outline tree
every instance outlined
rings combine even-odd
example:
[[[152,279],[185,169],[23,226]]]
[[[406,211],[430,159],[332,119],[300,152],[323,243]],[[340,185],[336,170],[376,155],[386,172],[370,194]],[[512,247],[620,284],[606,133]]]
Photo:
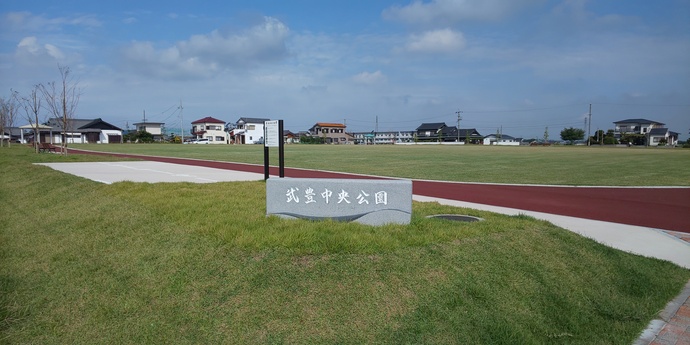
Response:
[[[560,135],[562,140],[567,141],[569,141],[571,145],[577,140],[580,140],[584,138],[585,134],[583,129],[570,127],[569,128],[565,128],[561,131]]]
[[[544,135],[543,136],[543,140],[545,144],[548,143],[549,134],[548,131],[548,127],[545,127]]]
[[[8,97],[7,99],[3,98],[0,98],[0,147],[4,146],[4,140],[5,132],[8,128],[8,147],[12,146],[11,145],[11,130],[10,128],[14,126],[14,122],[16,118],[17,110],[17,105],[15,97]]]
[[[33,123],[33,128],[34,138],[33,142],[36,153],[38,153],[39,149],[40,135],[38,125],[39,127],[39,114],[41,106],[41,99],[39,95],[40,89],[40,85],[34,85],[30,91],[28,97],[20,97],[16,91],[14,95],[18,99],[24,110],[25,118],[30,124]]]
[[[54,82],[50,82],[46,85],[41,84],[40,89],[48,110],[61,124],[62,129],[61,152],[66,156],[67,136],[68,126],[75,113],[81,95],[81,91],[78,87],[78,82],[74,81],[71,76],[71,69],[67,66],[62,66],[58,64],[58,68],[61,76],[61,84],[58,85]]]
[[[139,143],[152,143],[153,141],[153,135],[150,133],[144,130],[139,130],[141,131],[132,132],[128,133],[129,137],[128,139],[132,142]]]

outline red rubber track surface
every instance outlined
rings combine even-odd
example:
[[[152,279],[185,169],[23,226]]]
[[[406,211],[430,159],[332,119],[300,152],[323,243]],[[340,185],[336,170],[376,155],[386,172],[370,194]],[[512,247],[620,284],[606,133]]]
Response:
[[[576,187],[536,186],[463,183],[434,181],[413,180],[413,193],[418,195],[483,204],[597,220],[690,233],[690,188],[654,188]],[[258,173],[264,174],[264,168],[260,165],[153,156],[105,153],[70,149],[70,152],[85,154],[108,155],[143,159],[162,162]],[[285,177],[302,178],[384,178],[341,173],[289,168],[285,168]],[[278,167],[270,167],[271,176],[279,176]]]

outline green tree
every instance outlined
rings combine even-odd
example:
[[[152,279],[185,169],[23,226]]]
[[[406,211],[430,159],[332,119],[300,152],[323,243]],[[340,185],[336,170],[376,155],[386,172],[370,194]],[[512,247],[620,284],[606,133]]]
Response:
[[[615,137],[615,133],[613,129],[608,129],[604,137],[603,143],[606,145],[614,145],[619,143]]]
[[[585,135],[584,130],[579,128],[570,127],[568,128],[564,128],[560,133],[561,140],[568,141],[572,144],[577,140],[579,140],[583,139]]]

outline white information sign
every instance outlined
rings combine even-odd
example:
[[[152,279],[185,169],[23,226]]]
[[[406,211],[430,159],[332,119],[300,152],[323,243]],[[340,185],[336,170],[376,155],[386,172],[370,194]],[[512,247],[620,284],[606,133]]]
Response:
[[[265,121],[264,126],[265,130],[265,134],[264,143],[265,147],[279,147],[280,139],[281,141],[281,136],[279,132],[279,120],[274,120],[272,121]]]

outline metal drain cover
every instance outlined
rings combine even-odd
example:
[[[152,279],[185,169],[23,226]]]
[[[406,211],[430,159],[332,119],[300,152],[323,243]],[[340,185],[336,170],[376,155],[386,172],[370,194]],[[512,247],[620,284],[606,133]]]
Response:
[[[467,215],[447,214],[440,214],[438,215],[431,215],[426,217],[429,218],[438,218],[455,221],[466,222],[476,222],[485,220],[482,218]]]

